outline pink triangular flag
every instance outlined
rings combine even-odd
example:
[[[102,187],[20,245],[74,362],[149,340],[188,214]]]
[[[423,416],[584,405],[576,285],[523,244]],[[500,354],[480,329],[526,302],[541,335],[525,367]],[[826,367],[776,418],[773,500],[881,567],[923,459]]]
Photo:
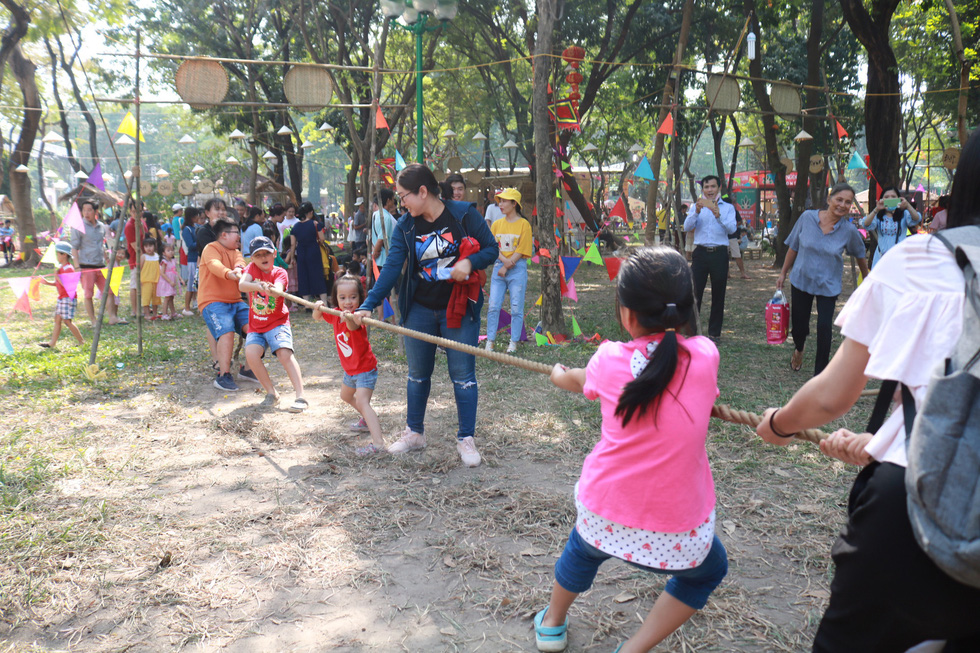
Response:
[[[20,311],[25,313],[32,318],[32,312],[29,297],[26,292],[18,298],[13,308],[14,311]]]
[[[536,254],[530,258],[531,262],[535,264],[539,264],[540,263],[540,259],[538,254]]]
[[[10,278],[7,280],[16,297],[20,297],[26,293],[29,288],[31,280],[31,277],[18,277],[16,278]]]
[[[86,183],[90,184],[100,190],[105,191],[105,184],[102,176],[103,174],[100,163],[98,161],[86,181]]]
[[[574,280],[570,278],[567,282],[567,288],[566,292],[562,293],[562,296],[567,297],[577,302],[577,293]]]
[[[75,298],[82,271],[75,271],[77,272],[64,273],[56,275],[62,285],[70,298]]]
[[[926,190],[921,183],[917,186],[916,191],[917,192],[924,193],[927,191]]]
[[[84,222],[77,204],[73,202],[62,224],[62,229],[73,228],[83,233],[85,232]],[[69,235],[69,232],[63,231],[66,236]]]

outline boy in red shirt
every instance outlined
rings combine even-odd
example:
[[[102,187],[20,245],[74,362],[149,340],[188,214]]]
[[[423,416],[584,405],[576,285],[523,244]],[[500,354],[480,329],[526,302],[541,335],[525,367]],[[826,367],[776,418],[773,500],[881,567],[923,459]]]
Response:
[[[262,360],[266,347],[270,348],[283,366],[294,388],[295,398],[288,410],[295,413],[303,412],[309,405],[305,399],[300,366],[293,354],[293,343],[288,311],[281,296],[271,296],[269,292],[273,287],[281,293],[289,281],[285,269],[273,266],[277,249],[270,239],[260,235],[250,242],[251,262],[245,269],[239,282],[239,291],[249,294],[248,332],[245,343],[246,361],[267,394],[260,406],[271,408],[278,406],[279,395]]]
[[[77,299],[70,296],[60,280],[56,277],[56,281],[52,282],[41,277],[41,282],[47,285],[56,286],[58,293],[55,316],[55,324],[53,332],[49,341],[38,343],[42,348],[54,348],[58,341],[63,324],[68,328],[80,346],[84,344],[84,340],[78,328],[72,321],[77,307]],[[67,242],[58,242],[55,246],[59,267],[55,275],[73,273],[74,269],[70,262],[72,253],[71,244]]]

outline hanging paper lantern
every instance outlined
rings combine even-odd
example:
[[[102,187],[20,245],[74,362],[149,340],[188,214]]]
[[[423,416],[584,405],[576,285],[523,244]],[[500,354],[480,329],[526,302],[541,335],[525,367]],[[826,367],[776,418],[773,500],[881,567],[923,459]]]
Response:
[[[581,95],[577,90],[572,92],[568,95],[569,99],[576,102],[581,99]],[[577,104],[576,107],[577,109]]]
[[[577,85],[581,83],[584,78],[582,74],[576,70],[566,75],[566,82],[573,85]]]
[[[567,47],[562,53],[562,59],[568,64],[577,69],[584,58],[585,52],[584,48],[576,45]]]

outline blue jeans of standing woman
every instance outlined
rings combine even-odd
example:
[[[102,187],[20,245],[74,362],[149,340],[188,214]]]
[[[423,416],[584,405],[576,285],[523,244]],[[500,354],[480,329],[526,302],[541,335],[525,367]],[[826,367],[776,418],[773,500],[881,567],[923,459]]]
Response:
[[[509,293],[511,308],[511,342],[518,342],[522,331],[527,281],[528,280],[526,259],[522,258],[502,278],[497,274],[503,265],[499,260],[495,263],[490,277],[491,279],[487,320],[487,334],[488,340],[494,341],[497,333],[500,312],[503,302],[505,292]]]
[[[431,378],[434,368],[436,345],[406,336],[405,349],[408,365],[407,398],[407,426],[416,433],[424,434],[424,418],[431,385]],[[459,425],[457,439],[474,436],[478,399],[478,387],[475,375],[475,357],[447,347],[448,372],[453,385]],[[404,321],[405,328],[438,336],[473,346],[477,346],[480,324],[479,319],[468,312],[463,316],[460,328],[448,328],[446,309],[436,310],[427,308],[417,303],[413,303]]]

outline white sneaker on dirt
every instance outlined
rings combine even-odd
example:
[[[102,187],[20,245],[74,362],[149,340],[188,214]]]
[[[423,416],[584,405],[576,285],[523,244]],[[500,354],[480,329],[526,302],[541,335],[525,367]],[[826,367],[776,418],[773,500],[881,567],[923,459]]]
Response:
[[[508,346],[506,352],[507,353],[513,353],[517,351],[517,346],[516,342],[512,341],[511,341]]]
[[[388,452],[392,454],[400,454],[423,449],[426,445],[426,440],[424,435],[417,433],[406,427],[397,441],[391,444],[388,448]]]
[[[457,450],[463,463],[468,467],[478,467],[481,463],[481,457],[475,445],[474,439],[471,435],[457,441]]]

